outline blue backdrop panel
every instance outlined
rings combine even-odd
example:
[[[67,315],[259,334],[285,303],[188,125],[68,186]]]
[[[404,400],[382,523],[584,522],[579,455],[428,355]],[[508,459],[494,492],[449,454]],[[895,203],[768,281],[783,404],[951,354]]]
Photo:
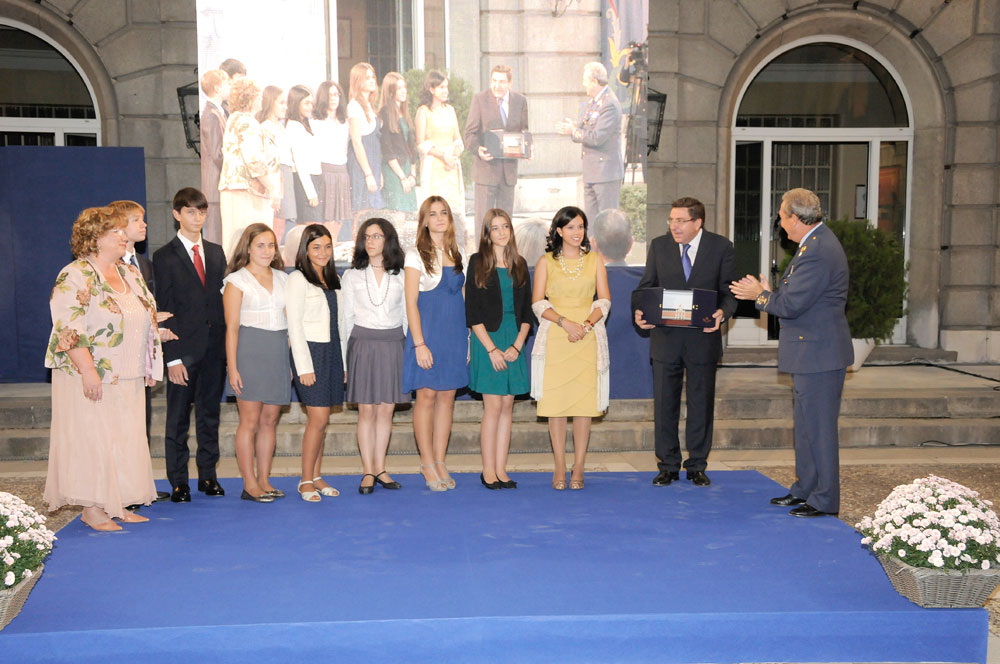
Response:
[[[17,350],[0,353],[0,382],[42,382],[48,378],[44,365],[44,351],[51,325],[48,302],[52,285],[60,269],[72,260],[69,244],[71,226],[82,209],[122,199],[134,200],[145,206],[144,152],[141,148],[43,147],[6,147],[0,151],[0,280],[5,285],[0,291],[0,348]]]

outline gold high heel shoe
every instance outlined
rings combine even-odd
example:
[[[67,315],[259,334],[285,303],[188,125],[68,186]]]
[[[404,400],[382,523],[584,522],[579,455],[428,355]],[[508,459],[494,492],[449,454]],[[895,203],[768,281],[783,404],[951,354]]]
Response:
[[[552,487],[554,490],[561,491],[565,490],[567,486],[565,478],[565,472],[564,470],[561,476],[557,475],[559,474],[554,473],[552,483]]]
[[[573,479],[571,471],[571,478],[569,484],[569,488],[572,490],[582,490],[584,487],[584,480],[582,477],[579,479]]]
[[[438,476],[434,464],[426,465],[421,464],[421,469],[431,469],[436,479],[434,480],[428,480],[425,478],[426,487],[433,492],[443,492],[448,490],[447,483]]]

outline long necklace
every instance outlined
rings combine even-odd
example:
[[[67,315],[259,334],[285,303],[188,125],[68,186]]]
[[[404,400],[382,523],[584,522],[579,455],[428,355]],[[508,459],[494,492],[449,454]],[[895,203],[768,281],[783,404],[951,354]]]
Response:
[[[375,303],[369,284],[367,268],[364,272],[365,276],[365,281],[366,291],[369,300],[373,307],[377,308],[382,306],[387,299],[389,290],[389,274],[385,271],[383,277],[385,284],[385,289],[381,301]],[[378,286],[376,282],[376,294],[378,290]],[[374,274],[374,265],[372,271]]]
[[[569,269],[562,253],[557,257],[557,261],[563,273],[569,280],[574,281],[579,278],[582,273],[584,262],[584,255],[582,251],[576,262],[575,268]]]

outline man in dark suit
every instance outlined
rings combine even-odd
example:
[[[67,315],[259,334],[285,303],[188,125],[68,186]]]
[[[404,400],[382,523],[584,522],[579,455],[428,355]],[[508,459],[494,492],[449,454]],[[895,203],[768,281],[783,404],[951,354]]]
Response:
[[[588,219],[593,220],[602,210],[617,208],[624,171],[624,164],[621,151],[621,126],[622,110],[620,102],[608,86],[607,69],[599,62],[591,62],[584,66],[583,86],[590,99],[577,121],[567,118],[557,123],[557,131],[561,134],[570,135],[573,141],[582,144],[582,179],[584,187],[584,210]]]
[[[803,517],[831,515],[839,512],[839,453],[838,420],[846,367],[853,363],[853,349],[845,312],[849,281],[848,265],[843,248],[833,232],[823,224],[819,199],[813,192],[803,189],[792,189],[784,194],[779,212],[781,225],[790,239],[800,245],[783,275],[780,289],[773,291],[763,274],[757,279],[749,275],[731,285],[731,290],[738,298],[755,301],[756,308],[780,318],[778,370],[792,374],[794,394],[794,443],[797,480],[786,495],[770,500],[773,505],[792,506],[791,515]]]
[[[718,307],[713,314],[716,323],[711,328],[655,327],[642,318],[642,311],[634,308],[633,314],[636,325],[650,334],[650,352],[653,368],[655,445],[659,471],[652,483],[657,486],[665,486],[679,479],[681,456],[678,431],[681,389],[686,375],[686,446],[689,458],[684,462],[687,479],[699,486],[707,486],[711,483],[705,472],[713,434],[716,369],[722,354],[721,323],[736,311],[736,302],[728,287],[735,275],[735,255],[733,245],[728,239],[703,229],[705,208],[696,198],[684,197],[673,202],[669,218],[670,236],[661,236],[653,240],[648,251],[646,267],[638,288],[663,288],[671,290],[705,289],[716,291]]]
[[[188,468],[189,452],[187,440],[190,423],[189,407],[194,403],[197,440],[198,489],[211,497],[225,494],[216,477],[216,468],[219,458],[218,430],[225,373],[225,324],[221,292],[226,263],[221,246],[202,239],[201,230],[204,225],[208,203],[201,191],[190,187],[179,190],[173,200],[173,215],[179,226],[178,235],[154,253],[153,262],[156,276],[158,305],[174,314],[163,324],[176,334],[178,339],[165,344],[163,350],[168,373],[165,454],[167,475],[173,489],[171,497],[172,502],[189,502]]]
[[[205,239],[219,244],[222,240],[221,213],[219,203],[220,199],[218,186],[223,162],[222,145],[226,121],[223,105],[229,94],[230,82],[229,75],[221,69],[207,71],[200,79],[201,89],[208,98],[200,114],[200,141],[201,187],[209,206],[204,231]]]
[[[127,223],[125,231],[127,241],[125,254],[122,261],[135,267],[139,270],[149,290],[155,298],[155,282],[152,262],[146,256],[139,254],[136,250],[136,244],[146,241],[147,225],[144,218],[146,210],[136,202],[128,200],[113,201],[108,206],[127,218]],[[151,387],[145,386],[146,428],[147,443],[151,445]],[[157,491],[157,502],[164,501],[170,497],[169,493]],[[169,314],[158,309],[158,322],[163,322]]]
[[[500,64],[491,70],[489,89],[475,94],[472,100],[464,132],[465,147],[473,152],[473,177],[475,184],[475,231],[477,244],[481,233],[482,221],[488,209],[498,208],[513,215],[514,193],[518,175],[518,159],[493,157],[486,149],[484,135],[493,130],[502,130],[510,132],[528,131],[528,117],[526,97],[510,89],[512,82],[512,71],[509,66]]]

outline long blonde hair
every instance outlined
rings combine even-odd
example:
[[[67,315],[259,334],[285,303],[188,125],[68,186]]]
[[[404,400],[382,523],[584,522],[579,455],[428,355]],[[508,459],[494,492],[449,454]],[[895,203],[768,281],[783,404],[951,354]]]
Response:
[[[395,98],[400,84],[407,85],[404,78],[399,72],[389,72],[384,77],[381,88],[380,112],[385,108],[385,122],[388,126],[388,131],[395,133],[400,133],[400,119],[404,119],[409,127],[413,128],[413,123],[410,117],[408,102],[398,103]]]
[[[421,204],[418,214],[418,223],[416,240],[415,244],[425,268],[428,274],[435,274],[436,255],[428,227],[425,220],[432,204],[437,203],[442,203],[449,220],[449,225],[444,236],[444,250],[451,258],[454,263],[454,269],[456,273],[461,273],[463,266],[463,260],[457,244],[454,223],[454,218],[450,206],[444,197],[437,195],[431,195]]]
[[[359,62],[351,68],[349,76],[349,99],[358,101],[365,113],[366,119],[370,122],[374,119],[376,111],[376,103],[378,96],[378,85],[369,95],[365,96],[362,90],[362,86],[369,71],[375,76],[375,71],[371,64],[364,62]]]

